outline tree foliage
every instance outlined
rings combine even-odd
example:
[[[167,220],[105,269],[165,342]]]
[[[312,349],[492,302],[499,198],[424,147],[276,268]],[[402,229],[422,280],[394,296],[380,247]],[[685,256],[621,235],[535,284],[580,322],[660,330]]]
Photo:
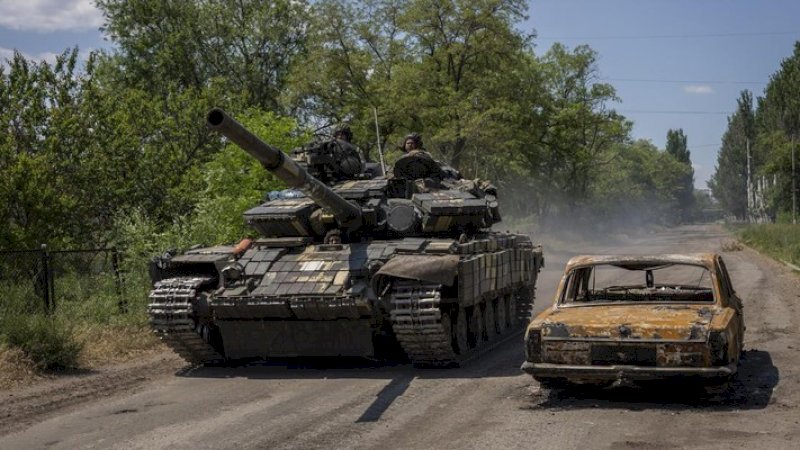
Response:
[[[674,224],[676,220],[675,212],[680,210],[681,197],[685,188],[683,182],[691,172],[691,167],[679,161],[667,151],[662,152],[650,142],[645,140],[638,140],[631,143],[615,145],[611,151],[614,156],[611,163],[601,168],[597,182],[592,187],[592,210],[590,215],[601,223],[620,226],[633,226],[653,223]]]
[[[688,139],[682,129],[675,130],[671,129],[667,131],[666,153],[670,155],[679,163],[685,166],[684,175],[680,180],[680,188],[677,194],[681,217],[683,221],[689,221],[693,218],[695,200],[694,187],[694,171],[692,166],[688,144]]]
[[[752,179],[764,179],[771,188],[768,194],[770,214],[775,216],[792,208],[792,146],[797,144],[800,133],[800,41],[797,41],[791,56],[783,60],[778,71],[772,75],[763,95],[754,107],[752,93],[744,91],[739,98],[737,111],[730,117],[718,156],[718,164],[710,184],[716,198],[727,212],[741,219],[747,218],[747,187],[748,145],[750,150],[750,170]]]
[[[277,109],[279,95],[285,87],[287,77],[295,60],[305,49],[309,5],[303,0],[281,0],[265,2],[254,0],[227,0],[198,2],[186,0],[98,0],[97,5],[105,15],[104,31],[118,49],[114,56],[115,63],[119,68],[118,75],[127,85],[151,92],[166,93],[188,89],[201,90],[214,79],[221,80],[225,90],[243,95],[248,104],[268,109]]]
[[[82,67],[73,48],[63,53],[54,64],[34,62],[17,53],[0,72],[0,112],[5,126],[0,134],[0,219],[0,247],[33,247],[43,242],[63,246],[92,245],[112,241],[146,249],[125,233],[141,233],[178,244],[232,241],[246,234],[240,214],[278,185],[254,161],[204,126],[205,112],[212,106],[224,107],[272,144],[286,151],[336,123],[348,122],[356,133],[355,141],[377,160],[374,111],[378,113],[380,141],[390,162],[400,155],[394,144],[412,130],[423,134],[427,151],[457,167],[465,176],[494,179],[505,213],[588,223],[636,214],[639,222],[670,220],[681,207],[681,189],[692,176],[684,135],[681,150],[660,151],[645,141],[630,142],[631,123],[613,109],[619,99],[613,86],[599,80],[597,53],[586,45],[571,48],[558,44],[539,54],[533,48],[534,37],[519,30],[527,12],[523,0],[362,0],[276,1],[98,0],[106,20],[103,29],[114,48],[92,54]],[[792,92],[791,78],[775,78],[777,92]],[[787,106],[770,101],[765,122]]]
[[[737,101],[737,111],[728,120],[728,127],[722,138],[722,145],[718,154],[716,170],[708,184],[716,198],[724,209],[739,219],[745,219],[747,211],[746,188],[747,166],[747,149],[751,142],[755,142],[755,114],[752,95],[749,91],[743,91]]]

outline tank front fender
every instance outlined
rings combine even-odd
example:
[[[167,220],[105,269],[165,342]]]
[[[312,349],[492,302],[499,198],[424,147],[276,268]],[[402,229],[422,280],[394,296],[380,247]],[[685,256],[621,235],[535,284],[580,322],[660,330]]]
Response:
[[[396,255],[384,264],[377,273],[377,275],[385,275],[399,278],[416,280],[430,282],[450,286],[454,284],[458,269],[458,265],[460,259],[458,255]]]

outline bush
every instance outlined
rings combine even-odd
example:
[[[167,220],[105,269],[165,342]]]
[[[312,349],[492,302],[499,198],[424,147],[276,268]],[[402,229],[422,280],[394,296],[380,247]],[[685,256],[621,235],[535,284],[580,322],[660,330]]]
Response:
[[[77,367],[78,358],[82,350],[82,345],[75,341],[71,328],[68,324],[54,316],[48,316],[40,314],[14,314],[1,317],[2,334],[0,336],[9,346],[21,349],[32,361],[38,370],[63,370]]]
[[[775,258],[796,264],[800,263],[800,226],[789,224],[761,224],[745,226],[737,229],[736,233],[744,243],[757,249]]]

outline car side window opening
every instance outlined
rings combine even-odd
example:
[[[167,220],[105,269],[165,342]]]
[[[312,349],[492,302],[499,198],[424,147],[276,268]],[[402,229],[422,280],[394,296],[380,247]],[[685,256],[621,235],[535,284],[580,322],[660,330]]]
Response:
[[[725,298],[729,300],[729,304],[735,308],[738,312],[742,312],[743,306],[741,300],[737,297],[722,257],[718,257],[718,274],[720,281],[720,285]]]
[[[627,265],[603,264],[576,268],[569,273],[563,294],[560,300],[562,304],[584,305],[589,304],[627,302],[662,302],[667,303],[714,302],[712,278],[705,267],[691,264],[669,264],[653,265],[631,263]]]

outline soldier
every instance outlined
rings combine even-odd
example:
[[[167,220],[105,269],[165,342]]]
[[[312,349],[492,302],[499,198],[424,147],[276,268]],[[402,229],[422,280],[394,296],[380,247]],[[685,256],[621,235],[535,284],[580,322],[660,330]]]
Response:
[[[404,153],[408,153],[414,150],[423,150],[423,142],[421,136],[415,132],[410,134],[405,137],[404,142],[402,149]]]
[[[330,148],[339,177],[343,179],[352,179],[363,173],[365,164],[364,159],[359,149],[351,143],[353,134],[349,126],[344,124],[336,128],[333,134],[333,139]]]
[[[432,156],[425,150],[422,138],[419,133],[413,132],[404,137],[402,149],[405,154],[404,157],[415,155],[424,161],[414,164],[414,170],[405,170],[404,166],[399,171],[402,176],[412,178],[430,178],[434,180],[453,179],[461,179],[460,173],[456,170],[443,162],[434,160]]]

